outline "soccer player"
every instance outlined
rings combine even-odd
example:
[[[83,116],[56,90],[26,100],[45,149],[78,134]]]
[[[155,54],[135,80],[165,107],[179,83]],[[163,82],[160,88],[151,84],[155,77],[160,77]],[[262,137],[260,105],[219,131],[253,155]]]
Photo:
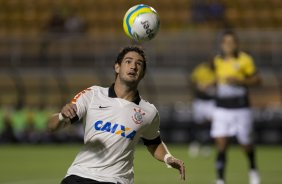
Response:
[[[204,144],[209,138],[209,131],[202,131],[203,128],[209,128],[212,117],[213,112],[215,105],[214,97],[215,93],[215,84],[216,82],[213,61],[208,61],[198,64],[192,72],[191,78],[192,88],[194,95],[193,104],[192,102],[193,120],[194,125],[193,128],[193,136],[195,140],[190,144],[189,151],[190,156],[193,157],[197,156],[201,152],[205,155],[208,155],[208,149],[204,147],[201,151],[201,146],[200,144]]]
[[[227,160],[226,158],[226,154],[229,138],[235,136],[245,152],[249,162],[249,184],[260,184],[260,177],[257,168],[255,157],[255,152],[251,137],[253,128],[252,127],[253,118],[251,113],[248,96],[248,87],[260,84],[260,77],[251,56],[246,53],[239,50],[238,39],[234,32],[227,31],[222,35],[221,46],[221,54],[215,57],[214,63],[217,80],[216,107],[214,114],[211,131],[211,135],[215,140],[216,146],[218,151],[216,163],[217,177],[217,184],[224,184],[224,173]]]
[[[84,90],[75,96],[71,103],[67,104],[62,108],[61,112],[52,116],[48,123],[49,130],[55,130],[67,126],[81,118],[85,118],[85,125],[84,146],[68,170],[66,176],[61,183],[64,184],[94,184],[98,183],[117,184],[134,184],[133,160],[135,148],[140,138],[142,139],[148,150],[157,160],[165,163],[168,167],[172,167],[179,170],[181,179],[185,181],[185,170],[184,163],[180,160],[175,158],[171,155],[160,137],[159,124],[160,126],[160,118],[156,107],[140,97],[137,89],[139,83],[145,75],[146,67],[146,60],[144,52],[141,48],[133,46],[126,47],[119,53],[114,65],[114,69],[116,74],[115,82],[112,86],[105,88],[98,86],[93,86]]]

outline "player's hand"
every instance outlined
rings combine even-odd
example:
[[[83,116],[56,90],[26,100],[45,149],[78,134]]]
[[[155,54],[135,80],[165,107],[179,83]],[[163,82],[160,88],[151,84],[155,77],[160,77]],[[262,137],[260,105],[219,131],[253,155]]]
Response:
[[[201,92],[205,92],[211,88],[213,88],[215,85],[215,83],[210,83],[208,84],[201,84],[197,85],[198,90],[203,91]]]
[[[185,179],[185,169],[184,162],[180,160],[173,157],[169,157],[167,160],[167,164],[176,169],[179,170],[180,175],[180,179],[184,181]]]
[[[227,83],[232,85],[241,86],[243,85],[243,81],[241,80],[239,80],[233,77],[230,77],[226,78]]]
[[[208,90],[207,89],[211,86],[207,85],[199,84],[198,86],[197,84],[197,89],[200,91],[204,92]]]
[[[69,103],[67,104],[62,108],[61,113],[64,118],[68,118],[71,119],[75,117],[76,116],[77,108],[75,104]]]

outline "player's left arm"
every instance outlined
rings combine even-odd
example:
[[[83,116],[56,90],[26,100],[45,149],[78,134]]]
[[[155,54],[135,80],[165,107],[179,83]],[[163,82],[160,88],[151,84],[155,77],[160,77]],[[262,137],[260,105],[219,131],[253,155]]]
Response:
[[[246,86],[256,86],[260,84],[261,84],[262,81],[260,76],[258,72],[257,72],[253,74],[249,76],[248,76],[243,80],[241,81],[241,85]]]
[[[244,72],[245,78],[240,80],[233,79],[230,79],[229,82],[235,84],[235,85],[248,86],[246,87],[256,86],[260,84],[261,84],[262,80],[258,71],[255,65],[252,57],[250,56],[245,56],[244,61],[245,61],[243,66],[242,69],[243,74]]]
[[[154,118],[151,123],[147,128],[145,132],[143,132],[142,139],[148,150],[152,155],[153,157],[162,162],[166,163],[168,167],[171,167],[179,170],[181,179],[185,181],[185,169],[184,162],[178,159],[177,159],[171,155],[166,146],[162,141],[160,137],[160,133],[159,129],[160,125],[160,120],[158,112],[157,112]]]
[[[176,169],[179,170],[181,180],[185,180],[185,168],[184,163],[183,161],[178,159],[171,155],[165,144],[162,141],[160,144],[148,145],[147,146],[148,151],[152,154],[153,157],[162,162],[166,163],[168,167],[171,167]]]
[[[243,79],[232,78],[232,77],[227,79],[228,83],[231,84],[239,86],[243,86],[250,87],[260,85],[262,80],[261,79],[261,78],[258,72],[255,73],[251,75],[247,76]]]

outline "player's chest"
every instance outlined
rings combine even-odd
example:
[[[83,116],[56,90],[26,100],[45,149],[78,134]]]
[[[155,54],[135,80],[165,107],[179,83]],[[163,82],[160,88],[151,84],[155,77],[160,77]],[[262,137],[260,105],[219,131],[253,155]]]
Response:
[[[88,107],[86,118],[87,116],[87,123],[91,123],[96,129],[100,129],[98,128],[109,130],[114,132],[116,128],[129,129],[133,129],[137,131],[145,126],[151,122],[151,117],[150,112],[148,112],[143,108],[136,104],[126,101],[122,99],[114,98],[103,98],[101,99],[94,100],[93,99],[94,103],[90,104],[89,109]],[[96,128],[95,126],[96,123]]]
[[[217,63],[216,68],[216,72],[218,76],[231,76],[229,75],[233,76],[240,75],[242,74],[242,66],[241,62],[234,60],[230,60],[232,61],[222,61]]]

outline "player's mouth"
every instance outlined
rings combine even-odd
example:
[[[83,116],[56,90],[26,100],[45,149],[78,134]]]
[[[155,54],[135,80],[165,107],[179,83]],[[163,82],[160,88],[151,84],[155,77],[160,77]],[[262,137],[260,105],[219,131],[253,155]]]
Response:
[[[127,72],[128,76],[133,77],[137,77],[138,73],[137,75],[137,72],[128,72],[128,74]]]

